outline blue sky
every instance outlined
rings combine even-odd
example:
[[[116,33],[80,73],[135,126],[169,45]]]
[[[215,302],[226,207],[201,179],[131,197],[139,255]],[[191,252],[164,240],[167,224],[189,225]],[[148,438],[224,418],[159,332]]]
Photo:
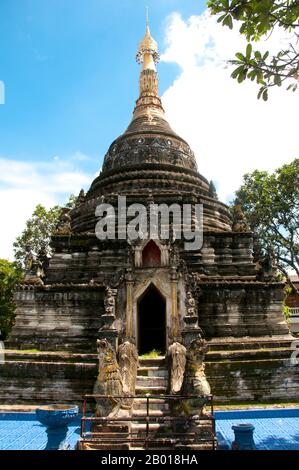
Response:
[[[152,33],[163,48],[165,21],[168,15],[177,10],[185,17],[201,11],[200,7],[204,2],[187,0],[0,0],[0,79],[5,82],[6,104],[0,107],[0,152],[2,156],[19,160],[50,160],[56,155],[63,157],[79,152],[98,159],[98,168],[104,154],[112,140],[120,134],[128,124],[138,91],[138,67],[134,59],[138,43],[144,33],[145,5],[149,6]],[[170,84],[174,77],[176,66],[163,63],[160,68],[160,89],[162,93]],[[89,163],[95,171],[96,162]]]
[[[172,128],[188,142],[195,153],[200,173],[215,183],[220,199],[229,203],[242,181],[242,174],[255,169],[272,170],[298,156],[297,130],[299,95],[281,89],[273,90],[267,103],[256,100],[257,88],[250,81],[240,85],[231,78],[227,60],[234,57],[235,52],[245,49],[246,44],[236,28],[232,31],[224,28],[208,15],[203,0],[0,0],[0,81],[5,87],[5,103],[0,105],[0,217],[2,229],[0,233],[0,258],[13,258],[12,244],[39,202],[49,208],[57,203],[63,204],[71,193],[77,194],[81,188],[87,189],[100,169],[108,147],[128,126],[138,94],[139,67],[135,61],[137,47],[144,34],[146,5],[149,9],[151,31],[159,46],[161,59],[158,69],[162,101]],[[261,50],[277,50],[290,39],[278,31],[260,46]]]

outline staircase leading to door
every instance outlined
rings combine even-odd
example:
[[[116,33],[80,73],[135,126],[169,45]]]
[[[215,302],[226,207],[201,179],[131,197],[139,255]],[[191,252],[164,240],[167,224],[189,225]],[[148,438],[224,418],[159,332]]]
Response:
[[[189,431],[181,431],[184,423],[173,420],[171,414],[171,399],[167,396],[168,386],[168,373],[164,356],[150,359],[140,357],[136,383],[136,396],[133,405],[132,419],[128,422],[121,421],[95,425],[94,432],[86,436],[82,436],[78,444],[78,450],[100,449],[113,450],[127,449],[134,450],[153,449],[157,450],[190,449],[197,450],[214,449],[216,445],[213,417],[207,417],[199,420],[193,428],[197,435],[188,435]]]

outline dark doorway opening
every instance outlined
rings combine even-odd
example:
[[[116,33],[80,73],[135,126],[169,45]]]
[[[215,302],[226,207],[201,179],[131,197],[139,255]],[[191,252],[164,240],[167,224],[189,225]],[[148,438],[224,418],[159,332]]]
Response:
[[[159,351],[163,354],[165,354],[166,348],[166,302],[164,298],[153,284],[149,286],[138,302],[138,349],[140,355],[145,354],[155,349]]]

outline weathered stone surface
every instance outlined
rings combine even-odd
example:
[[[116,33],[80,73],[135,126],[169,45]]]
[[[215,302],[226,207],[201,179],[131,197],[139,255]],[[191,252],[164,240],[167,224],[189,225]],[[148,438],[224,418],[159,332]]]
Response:
[[[268,339],[268,348],[265,340],[264,345],[248,341],[247,337],[240,344],[248,346],[246,355],[236,347],[232,343],[209,345],[209,349],[217,348],[217,355],[213,350],[207,353],[205,371],[216,402],[261,402],[298,401],[299,373],[299,366],[290,366],[290,348],[281,342],[279,351],[273,350],[273,343]],[[74,354],[68,353],[68,357],[63,358],[63,353],[56,353],[49,363],[49,353],[35,353],[7,352],[5,364],[0,364],[0,404],[15,404],[30,403],[34,404],[53,403],[76,403],[81,405],[83,395],[92,392],[97,373],[97,355]],[[142,377],[144,373],[154,377],[158,375],[156,369],[151,372],[151,368],[158,368],[166,376],[165,364],[154,359],[141,360],[137,381]],[[145,409],[145,401],[138,400],[134,405],[135,409]],[[157,400],[157,409],[169,409]],[[141,384],[146,392],[150,389],[148,384]],[[159,386],[165,388],[165,382],[159,382]]]
[[[167,352],[167,356],[169,371],[169,386],[170,394],[175,394],[179,393],[182,387],[183,383],[184,376],[186,363],[186,351],[187,351],[185,346],[176,341],[169,347]]]
[[[18,304],[16,322],[12,334],[7,343],[7,347],[17,347],[21,349],[30,349],[34,348],[47,351],[66,350],[95,351],[96,345],[97,332],[101,323],[101,315],[104,309],[104,288],[92,288],[88,286],[61,286],[32,290],[21,290],[16,293],[15,299]]]
[[[25,356],[15,352],[8,353],[6,362],[0,365],[1,400],[29,402],[79,400],[84,393],[92,391],[97,367],[93,356],[82,353],[96,353],[96,339],[108,340],[116,354],[119,345],[129,338],[136,342],[137,349],[141,351],[140,338],[158,338],[158,345],[164,353],[174,341],[183,342],[188,354],[193,340],[202,333],[208,341],[210,351],[207,356],[207,376],[217,400],[253,400],[294,399],[298,393],[297,369],[289,367],[288,357],[291,353],[291,337],[282,311],[283,285],[273,277],[271,259],[259,262],[253,256],[254,240],[238,208],[233,220],[227,206],[219,201],[211,185],[197,170],[195,157],[188,144],[172,130],[166,120],[161,101],[157,94],[157,76],[155,70],[141,72],[140,93],[131,122],[125,133],[113,142],[107,152],[101,173],[95,178],[86,194],[81,191],[75,209],[65,213],[52,240],[53,255],[37,284],[22,285],[16,294],[17,312],[16,323],[6,347],[57,352],[55,357],[49,353]],[[117,239],[101,241],[94,235],[97,221],[95,210],[100,203],[110,203],[118,216],[118,196],[126,196],[127,206],[137,202],[148,208],[153,204],[191,204],[192,220],[195,225],[195,204],[203,205],[203,245],[197,250],[187,250],[184,241],[176,237],[176,229],[184,227],[184,221],[162,222],[171,228],[169,238],[138,240]],[[149,360],[140,370],[147,379],[137,378],[136,393],[164,393],[167,389],[164,379],[163,362]],[[149,242],[156,247],[155,263],[145,264],[144,257]],[[155,318],[156,326],[146,322],[145,333],[140,332],[144,311],[147,318]],[[156,300],[149,312],[143,298]],[[69,357],[60,351],[69,351]],[[161,228],[161,220],[156,225]]]

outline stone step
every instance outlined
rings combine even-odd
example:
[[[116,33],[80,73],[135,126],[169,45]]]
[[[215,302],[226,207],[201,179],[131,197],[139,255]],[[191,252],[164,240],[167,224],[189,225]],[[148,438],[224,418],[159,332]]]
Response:
[[[154,377],[146,376],[141,376],[137,375],[136,384],[138,388],[138,386],[147,387],[157,387],[161,386],[167,388],[168,381],[167,378],[163,377],[158,377],[152,376]]]
[[[131,432],[137,434],[143,434],[147,429],[147,424],[145,423],[136,422],[132,421]],[[150,432],[161,430],[163,428],[167,427],[167,423],[149,423],[149,425],[148,427]]]
[[[150,409],[149,412],[149,416],[152,417],[159,417],[170,416],[170,413],[169,408],[165,410],[161,409]],[[147,416],[147,412],[146,408],[144,409],[137,409],[133,408],[133,419],[134,421],[134,417],[145,417]]]
[[[146,450],[153,450],[157,451],[176,450],[212,450],[213,448],[212,444],[208,443],[204,443],[191,446],[184,446],[176,445],[171,440],[169,441],[164,442],[166,443],[156,442],[149,442],[146,448],[143,446],[138,447],[136,446],[130,446],[130,450],[132,451],[137,450],[135,451]]]
[[[168,371],[166,368],[157,366],[151,366],[146,367],[139,367],[138,369],[137,376],[141,376],[158,377],[168,377]]]
[[[219,352],[227,350],[237,351],[238,350],[244,350],[269,349],[285,348],[287,349],[291,347],[291,344],[294,340],[294,338],[287,336],[276,336],[270,337],[258,337],[246,338],[248,337],[233,338],[229,337],[222,340],[217,339],[209,340],[208,342],[209,350],[209,354],[216,351]]]
[[[169,409],[169,405],[165,399],[151,399],[150,402],[150,410],[155,410],[168,411]],[[147,404],[147,400],[145,399],[135,399],[134,402],[133,406],[133,410],[146,410]]]
[[[206,362],[210,362],[222,360],[238,360],[254,358],[255,359],[259,359],[276,358],[274,357],[282,358],[286,358],[290,357],[290,348],[262,348],[260,349],[252,349],[229,351],[231,350],[217,351],[213,351],[208,353],[206,357]]]
[[[130,443],[128,442],[116,442],[112,440],[108,440],[104,442],[100,439],[90,440],[88,440],[83,439],[78,442],[77,447],[78,450],[107,450],[111,451],[112,450],[130,450]]]
[[[2,352],[4,352],[6,360],[11,361],[17,361],[44,362],[51,362],[68,363],[66,362],[75,363],[97,363],[98,359],[97,354],[75,353],[66,352],[62,351],[54,352],[27,350],[28,351],[6,349]]]
[[[144,395],[148,394],[153,395],[162,395],[167,393],[167,387],[163,386],[145,386],[137,385],[135,390],[137,395]]]
[[[139,358],[139,363],[140,367],[165,367],[165,356],[159,356],[155,358],[143,358],[142,356],[140,357]]]
[[[170,438],[161,438],[159,439],[148,439],[146,447],[144,442],[142,439],[140,442],[132,440],[131,442],[125,441],[116,442],[112,440],[108,440],[104,442],[100,439],[90,440],[86,439],[82,439],[78,442],[77,447],[78,450],[129,450],[133,451],[136,450],[153,450],[157,451],[174,450],[213,450],[213,444],[211,441],[207,442],[185,444],[181,444],[175,443],[174,439]],[[215,442],[215,449],[217,446],[217,442]]]
[[[149,423],[148,427],[149,432],[152,433],[159,431],[165,433],[165,438],[174,437],[173,432],[173,423],[169,420],[165,419],[165,421],[159,417],[155,423],[154,417]],[[210,439],[213,434],[212,430],[211,421],[205,421],[196,427],[199,440],[200,439]],[[136,421],[132,418],[131,432],[134,434],[143,434],[147,429],[147,423],[142,421]],[[186,438],[191,440],[195,438],[192,434],[189,435],[183,432],[182,436]]]

